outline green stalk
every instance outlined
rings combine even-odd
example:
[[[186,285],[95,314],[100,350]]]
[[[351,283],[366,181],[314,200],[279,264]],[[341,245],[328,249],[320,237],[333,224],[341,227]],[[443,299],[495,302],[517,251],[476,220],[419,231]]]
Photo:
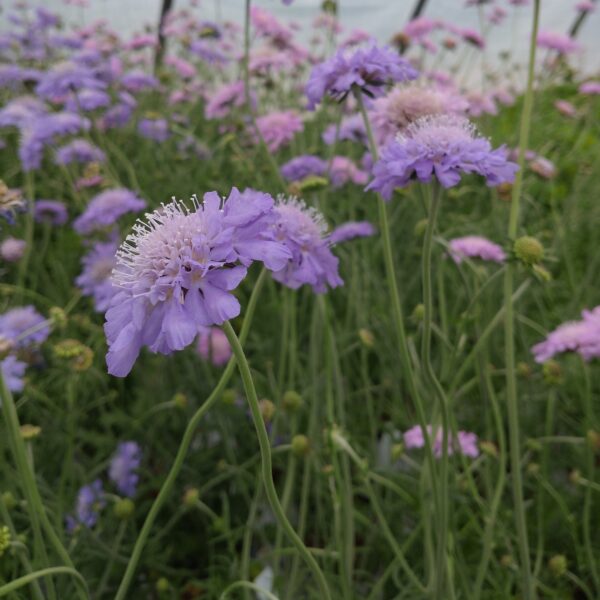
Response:
[[[78,571],[70,567],[59,566],[40,570],[21,577],[10,582],[0,587],[0,598],[43,577],[50,577],[61,574],[72,576],[75,580],[79,591],[83,598],[89,599],[89,592],[85,581]]]
[[[261,413],[259,404],[250,369],[240,342],[230,323],[225,321],[223,328],[230,344],[241,375],[258,438],[261,453],[262,473],[266,494],[277,520],[298,552],[304,559],[316,579],[320,589],[322,600],[331,600],[331,596],[324,576],[319,566],[289,522],[279,500],[273,479],[270,442]]]
[[[514,285],[515,265],[509,262],[506,269],[504,281],[506,386],[511,471],[516,527],[517,531],[522,583],[522,592],[524,600],[532,600],[536,597],[535,586],[531,573],[531,569],[520,459],[520,437],[515,352],[514,312],[512,298]],[[508,239],[515,239],[518,231],[519,212],[525,159],[525,151],[528,146],[533,100],[533,85],[535,65],[536,43],[539,19],[540,0],[534,0],[533,21],[530,43],[527,85],[521,119],[519,145],[519,167],[513,188],[508,230]]]
[[[232,375],[235,365],[235,357],[231,357],[217,385],[205,402],[196,412],[188,423],[172,466],[147,516],[141,531],[135,543],[133,551],[122,580],[115,596],[115,600],[124,600],[143,550],[155,520],[162,506],[170,494],[181,469],[189,447],[192,441],[197,427],[202,418],[220,398]],[[256,282],[248,303],[246,314],[240,334],[240,340],[246,340],[260,291],[266,276],[266,270],[263,268]]]

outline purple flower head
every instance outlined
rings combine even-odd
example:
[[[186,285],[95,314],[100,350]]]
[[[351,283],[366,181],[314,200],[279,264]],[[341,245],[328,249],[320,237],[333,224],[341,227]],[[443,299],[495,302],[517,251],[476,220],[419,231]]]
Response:
[[[544,31],[538,32],[537,41],[538,47],[556,51],[560,54],[568,54],[580,50],[580,45],[576,42],[570,36],[556,32]]]
[[[580,93],[590,95],[600,95],[600,81],[589,81],[580,85],[579,90]]]
[[[279,198],[275,211],[277,215],[277,220],[274,226],[277,238],[290,250],[292,257],[283,268],[273,274],[275,280],[293,289],[297,289],[305,284],[311,285],[315,293],[325,293],[328,286],[333,288],[344,284],[338,273],[338,259],[332,254],[327,233],[327,226],[323,217],[316,209],[307,207],[304,202],[295,198]]]
[[[452,434],[448,434],[448,442],[447,453],[449,456],[458,452],[468,457],[475,458],[479,456],[478,439],[477,435],[471,432],[459,431],[455,440]],[[425,447],[425,441],[421,427],[416,425],[403,433],[403,438],[406,449],[421,448]],[[436,458],[441,458],[443,453],[443,432],[441,428],[437,426],[434,440],[432,440],[433,446],[433,453]],[[427,424],[427,431],[430,438],[433,434],[433,427]]]
[[[329,176],[332,186],[335,188],[341,187],[350,182],[359,185],[365,185],[368,180],[368,174],[357,167],[352,160],[344,156],[335,156],[331,162]]]
[[[81,90],[70,95],[65,104],[66,109],[73,112],[84,111],[93,111],[110,105],[111,101],[110,95],[106,91],[95,89],[81,89]]]
[[[205,107],[205,119],[211,119],[222,118],[227,116],[231,112],[233,108],[238,108],[244,106],[245,102],[244,89],[244,81],[235,81],[235,82],[223,85],[214,92],[209,99]],[[252,101],[255,106],[256,100],[255,95],[252,95]]]
[[[135,441],[127,441],[119,443],[116,451],[111,460],[109,468],[109,477],[116,486],[119,493],[124,496],[129,497],[134,497],[139,479],[137,471],[140,465],[142,455],[140,446]]]
[[[146,90],[158,87],[158,80],[154,77],[140,70],[135,69],[127,72],[121,78],[121,86],[131,93],[137,93]]]
[[[287,110],[289,111],[274,112],[256,119],[256,125],[270,152],[275,152],[288,144],[294,137],[296,133],[302,131],[303,127],[302,119],[295,111]]]
[[[337,137],[338,141],[345,140],[354,141],[366,145],[367,143],[367,136],[363,118],[360,114],[342,118],[338,132],[336,124],[331,124],[325,131],[322,136],[323,141],[328,145],[332,145],[335,141],[337,131]]]
[[[481,260],[501,263],[506,260],[506,255],[504,251],[500,246],[481,236],[464,236],[466,237],[456,238],[449,241],[449,254],[456,264],[460,264],[466,258],[480,258]]]
[[[546,340],[533,346],[531,350],[534,355],[536,362],[541,363],[545,362],[557,354],[568,352],[577,352],[586,360],[600,357],[600,307],[596,307],[591,311],[583,311],[582,320],[566,322],[548,334]]]
[[[534,172],[545,179],[552,179],[556,176],[557,172],[556,167],[553,162],[546,158],[542,156],[536,155],[530,160],[529,166]]]
[[[372,41],[369,45],[353,49],[349,52],[343,49],[337,51],[334,56],[313,68],[305,89],[308,100],[308,106],[312,111],[327,93],[338,101],[343,100],[355,86],[371,97],[381,96],[384,92],[384,86],[390,82],[400,82],[415,79],[419,73],[408,62],[391,49],[386,47],[379,47]]]
[[[292,255],[285,245],[275,240],[273,199],[267,194],[250,190],[241,193],[235,187],[224,201],[215,191],[205,194],[203,204],[193,197],[193,210],[176,200],[146,215],[146,223],[138,222],[117,253],[117,264],[112,275],[112,282],[118,289],[106,314],[105,331],[109,347],[107,361],[109,373],[123,377],[129,373],[142,347],[147,346],[153,352],[169,354],[189,346],[202,328],[220,324],[239,315],[241,305],[232,293],[246,275],[247,267],[255,260],[263,262],[268,269],[277,271],[283,268]]]
[[[583,12],[594,12],[596,9],[596,5],[594,1],[592,0],[584,0],[580,2],[579,2],[575,5],[575,9],[578,11]]]
[[[315,175],[319,176],[324,175],[327,169],[327,162],[319,157],[312,155],[302,155],[292,159],[280,167],[281,173],[284,178],[289,181],[299,181],[306,177]]]
[[[112,285],[111,274],[116,264],[116,255],[119,245],[117,239],[106,242],[97,242],[82,259],[83,270],[75,281],[77,285],[82,291],[83,295],[92,297],[94,301],[94,307],[97,312],[103,313],[108,309],[111,299],[118,290]]]
[[[158,142],[164,142],[170,137],[169,124],[166,119],[143,118],[138,123],[138,131],[141,136]]]
[[[75,515],[73,516],[69,515],[66,520],[67,530],[72,533],[79,526],[90,528],[94,526],[98,519],[99,513],[106,504],[105,496],[101,480],[97,479],[92,484],[84,486],[79,490],[76,504]]]
[[[284,43],[293,35],[291,30],[276,19],[276,17],[264,9],[252,5],[250,16],[252,25],[258,35],[269,38],[276,42],[280,41]]]
[[[222,65],[226,63],[230,60],[225,54],[216,47],[212,41],[204,39],[193,40],[189,46],[188,50],[202,60],[210,65]]]
[[[410,21],[403,29],[403,33],[412,40],[419,42],[421,41],[434,31],[440,27],[440,21],[430,19],[426,17],[420,17]]]
[[[379,191],[385,199],[390,200],[395,187],[404,187],[416,179],[422,182],[429,182],[434,176],[444,188],[458,185],[462,173],[477,173],[484,177],[489,187],[505,182],[512,182],[519,166],[508,161],[506,151],[503,147],[493,150],[489,140],[478,136],[475,127],[465,118],[452,115],[438,115],[420,119],[410,125],[392,142],[384,148],[380,159],[373,168],[374,179],[365,189]]]
[[[51,200],[36,200],[34,208],[34,217],[36,222],[43,223],[49,223],[53,225],[62,225],[66,223],[68,218],[67,208],[63,202]]]
[[[7,262],[17,262],[22,258],[28,243],[24,240],[12,237],[6,237],[0,244],[0,258]]]
[[[559,99],[554,102],[554,107],[563,115],[569,117],[575,117],[577,114],[577,109],[573,104],[568,101]]]
[[[198,354],[205,360],[210,361],[213,365],[218,367],[226,364],[231,356],[232,353],[230,345],[224,332],[218,327],[202,328],[198,336],[197,347]]]
[[[88,120],[74,113],[64,112],[59,112],[40,116],[22,125],[19,149],[19,154],[23,167],[27,171],[37,169],[41,166],[44,148],[49,144],[53,143],[57,137],[76,133],[89,129],[90,124]]]
[[[146,202],[138,197],[134,192],[124,188],[117,188],[104,191],[97,195],[92,199],[83,213],[73,223],[74,229],[81,234],[88,234],[98,229],[102,229],[111,226],[123,215],[132,212],[138,212],[146,207]]]
[[[9,101],[0,111],[0,127],[6,127],[10,126],[21,127],[34,118],[46,114],[48,110],[44,102],[33,96],[21,96]]]
[[[63,165],[71,164],[75,162],[84,164],[92,162],[104,162],[106,158],[103,151],[93,144],[82,138],[78,138],[73,140],[56,150],[55,159],[56,164]]]
[[[18,89],[26,82],[31,82],[38,81],[42,74],[41,72],[35,69],[26,68],[16,65],[0,65],[0,88],[8,88],[14,90]]]
[[[100,90],[106,88],[106,83],[98,79],[93,71],[87,67],[70,62],[63,62],[55,65],[49,70],[44,73],[36,87],[36,94],[42,98],[55,101],[60,100],[75,90],[87,89],[92,90]]]
[[[358,222],[347,222],[335,228],[329,236],[329,243],[333,245],[359,238],[370,237],[376,234],[376,230],[372,223],[368,221],[362,221]]]
[[[175,56],[167,56],[163,62],[168,65],[173,67],[177,72],[181,78],[186,79],[191,79],[197,74],[197,70],[195,66],[191,63],[179,57]]]
[[[432,115],[445,114],[464,114],[468,106],[467,102],[461,97],[450,89],[427,87],[414,83],[404,86],[398,86],[392,89],[386,96],[376,99],[373,103],[370,115],[378,142],[383,145],[392,141],[395,136],[411,124],[421,118]]]
[[[23,378],[27,364],[19,360],[13,355],[9,355],[0,362],[0,368],[6,387],[12,392],[19,392],[23,390],[24,384]]]
[[[486,94],[475,91],[467,93],[466,98],[468,102],[468,114],[473,117],[478,117],[484,114],[497,115],[498,111],[493,94]]]
[[[99,122],[99,128],[103,130],[119,128],[124,127],[130,120],[133,114],[133,107],[127,103],[121,102],[108,109]]]
[[[25,347],[31,345],[43,343],[50,334],[50,330],[46,320],[32,305],[21,307],[17,307],[9,310],[0,316],[0,335],[10,340],[18,347]]]

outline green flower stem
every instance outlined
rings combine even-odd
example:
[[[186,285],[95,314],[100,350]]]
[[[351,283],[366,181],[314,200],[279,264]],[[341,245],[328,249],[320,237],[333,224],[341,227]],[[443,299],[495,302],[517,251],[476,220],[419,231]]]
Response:
[[[108,559],[96,591],[94,593],[94,597],[99,600],[103,597],[103,593],[108,583],[114,566],[115,558],[118,554],[120,549],[127,526],[127,521],[123,520],[119,526],[113,546],[113,552]]]
[[[141,556],[143,550],[155,520],[162,506],[170,494],[181,469],[189,447],[193,439],[197,427],[202,418],[220,398],[232,375],[235,367],[235,357],[231,357],[217,385],[205,402],[196,412],[188,423],[172,466],[146,518],[143,526],[135,543],[133,551],[122,580],[115,596],[115,600],[124,600]],[[246,314],[240,335],[240,340],[245,340],[248,334],[261,288],[266,277],[266,270],[263,268],[256,282],[248,303]]]
[[[41,532],[43,530],[54,549],[60,558],[71,570],[75,570],[72,560],[52,526],[46,512],[38,489],[36,484],[35,477],[29,463],[25,444],[20,432],[20,425],[16,408],[12,395],[7,387],[0,368],[0,386],[2,410],[12,450],[20,477],[21,483],[27,502],[34,535],[40,544],[40,549],[44,562],[48,563],[45,547],[43,543]],[[49,591],[52,597],[54,590],[50,579],[49,582]]]
[[[434,371],[431,360],[431,344],[433,319],[432,266],[432,256],[433,234],[435,230],[441,197],[441,188],[434,183],[429,205],[429,212],[426,231],[424,238],[422,258],[422,279],[424,312],[421,357],[421,363],[427,381],[434,391],[438,399],[440,407],[442,434],[442,453],[440,461],[437,536],[437,549],[436,566],[434,572],[434,598],[454,597],[453,584],[448,573],[448,581],[446,581],[446,573],[448,562],[448,526],[449,518],[448,469],[449,465],[448,454],[448,447],[450,420],[448,399]]]
[[[237,589],[252,590],[262,595],[268,599],[266,600],[279,600],[278,597],[273,594],[267,590],[253,583],[246,581],[239,581],[234,583],[227,587],[219,597],[219,600],[225,600],[229,596],[231,592]]]
[[[518,540],[522,586],[521,592],[524,600],[533,600],[536,596],[535,585],[531,572],[531,566],[523,491],[521,467],[520,435],[515,353],[514,309],[512,299],[514,285],[515,265],[508,263],[504,279],[504,297],[505,319],[504,323],[506,372],[506,397],[507,405],[511,470],[515,517]],[[537,37],[540,6],[540,0],[534,0],[533,21],[530,43],[527,85],[521,119],[519,142],[519,167],[513,188],[508,230],[508,239],[515,239],[517,235],[525,156],[525,151],[528,146],[533,102],[533,86]]]
[[[250,71],[249,67],[250,53],[250,22],[251,0],[245,0],[244,40],[243,72],[244,82],[244,95],[247,109],[251,114],[252,110],[250,84]]]
[[[232,348],[244,386],[252,416],[257,433],[262,459],[262,475],[266,494],[277,520],[298,552],[302,556],[314,575],[320,589],[322,600],[331,600],[331,596],[324,576],[319,566],[289,522],[280,503],[273,479],[270,442],[261,413],[250,369],[240,342],[230,323],[226,321],[222,327]]]
[[[437,496],[437,485],[435,475],[435,462],[431,440],[427,430],[427,421],[423,402],[414,370],[412,366],[410,352],[405,329],[403,312],[399,293],[394,264],[386,201],[377,193],[378,208],[386,274],[392,309],[392,314],[398,342],[401,365],[411,398],[415,406],[418,422],[423,434],[425,445],[425,456],[428,468],[431,475],[430,479],[435,503]],[[378,152],[362,96],[360,90],[356,89],[355,95],[366,128],[371,155],[375,162],[378,158]]]
[[[0,598],[41,578],[46,577],[50,578],[55,575],[69,575],[73,577],[77,583],[77,587],[83,598],[89,599],[89,591],[86,582],[78,571],[70,567],[58,566],[60,567],[52,567],[40,570],[21,577],[10,582],[0,587]]]

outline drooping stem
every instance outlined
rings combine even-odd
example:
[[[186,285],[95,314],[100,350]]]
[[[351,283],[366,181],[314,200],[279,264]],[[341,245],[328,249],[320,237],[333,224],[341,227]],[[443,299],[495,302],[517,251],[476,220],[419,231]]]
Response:
[[[298,552],[303,558],[317,581],[320,591],[322,600],[332,600],[326,580],[316,560],[310,553],[301,539],[297,534],[288,520],[279,500],[273,479],[272,470],[272,461],[270,443],[260,408],[250,369],[240,342],[230,323],[225,321],[223,328],[236,359],[257,434],[261,454],[262,476],[266,494],[273,511],[278,522]]]
[[[147,516],[136,541],[124,575],[116,594],[115,600],[124,600],[135,572],[143,550],[155,520],[162,506],[170,494],[180,471],[198,425],[202,418],[220,398],[232,375],[235,367],[235,357],[231,357],[217,385],[205,402],[192,417],[187,426],[179,446],[175,459],[167,476]],[[259,294],[266,277],[266,270],[263,268],[256,282],[248,303],[246,314],[240,335],[240,340],[245,340],[249,331]]]
[[[504,280],[506,385],[510,456],[513,494],[516,526],[517,531],[522,583],[522,593],[524,600],[532,600],[535,596],[535,587],[531,570],[521,470],[520,435],[515,357],[514,328],[514,313],[512,301],[515,266],[509,262],[506,269]],[[525,151],[528,146],[533,100],[533,85],[536,49],[536,43],[539,19],[540,0],[534,0],[533,21],[530,44],[527,87],[525,95],[521,120],[519,144],[519,167],[513,188],[508,230],[508,239],[513,239],[517,236],[520,202],[525,156]]]

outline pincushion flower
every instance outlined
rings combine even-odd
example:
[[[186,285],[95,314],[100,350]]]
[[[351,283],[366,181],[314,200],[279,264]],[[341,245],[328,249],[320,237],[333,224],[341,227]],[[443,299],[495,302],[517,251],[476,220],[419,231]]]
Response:
[[[51,200],[36,200],[34,208],[34,218],[36,222],[45,223],[49,223],[53,225],[62,225],[66,223],[68,219],[68,213],[65,204],[59,201]]]
[[[379,47],[372,41],[369,45],[353,49],[349,51],[345,49],[338,50],[334,56],[313,68],[305,89],[308,100],[308,108],[313,110],[326,94],[338,101],[343,100],[355,86],[371,97],[380,96],[384,93],[384,86],[391,82],[401,82],[415,79],[419,73],[408,62],[391,49],[386,47]]]
[[[73,226],[76,231],[81,234],[88,234],[95,230],[102,229],[112,225],[122,216],[130,212],[138,212],[146,207],[146,202],[138,197],[135,193],[124,188],[117,188],[104,191],[97,195],[92,199],[83,213],[74,221]]]
[[[364,121],[361,114],[355,114],[342,119],[340,123],[339,130],[335,123],[328,126],[322,136],[323,141],[328,145],[332,145],[336,139],[336,132],[338,141],[346,140],[353,141],[367,145],[367,136]]]
[[[386,95],[375,100],[371,107],[370,116],[378,142],[383,145],[389,142],[409,125],[420,118],[430,115],[445,114],[464,114],[468,106],[467,102],[461,97],[450,89],[428,87],[418,84],[411,84],[395,87]]]
[[[590,95],[600,95],[600,81],[589,81],[580,85],[579,90],[580,93]]]
[[[327,168],[327,162],[319,157],[312,155],[302,155],[292,159],[280,167],[281,173],[283,177],[289,181],[299,181],[306,177],[315,175],[320,176],[326,172]]]
[[[295,111],[289,110],[287,111],[274,112],[256,119],[256,126],[267,146],[270,152],[275,152],[289,143],[298,132],[302,131],[303,127],[302,119]]]
[[[342,285],[343,282],[338,273],[338,260],[330,250],[330,243],[327,233],[327,226],[323,216],[316,209],[307,207],[304,201],[293,198],[286,198],[280,197],[275,208],[277,219],[274,227],[276,238],[288,248],[293,258],[280,270],[273,274],[274,279],[292,289],[296,289],[306,284],[311,286],[316,293],[325,293],[328,286],[332,288]]]
[[[376,230],[372,223],[368,221],[360,221],[358,222],[347,222],[335,228],[331,233],[329,237],[329,244],[336,244],[352,240],[353,239],[375,236]]]
[[[65,165],[75,162],[79,163],[104,162],[106,157],[103,151],[93,144],[82,138],[78,138],[71,141],[65,145],[57,149],[55,155],[55,160],[56,164]]]
[[[366,184],[368,180],[368,174],[357,167],[352,160],[344,156],[336,156],[332,159],[329,173],[329,177],[332,185],[334,188],[338,188],[350,182],[360,185]]]
[[[98,519],[99,513],[106,503],[105,496],[101,480],[97,479],[92,484],[84,486],[79,490],[76,504],[75,515],[69,515],[66,519],[67,530],[72,533],[79,526],[84,526],[90,528],[94,526]]]
[[[111,300],[117,290],[113,285],[111,279],[111,274],[116,264],[116,253],[119,246],[119,242],[115,239],[107,242],[97,242],[82,259],[83,271],[75,280],[76,284],[82,291],[83,295],[92,297],[94,301],[94,307],[97,312],[103,313],[108,309]]]
[[[244,81],[236,81],[231,83],[223,85],[214,92],[208,100],[205,109],[205,115],[206,119],[213,119],[226,117],[235,108],[239,108],[245,106]],[[254,106],[256,102],[255,95],[252,94],[251,100]]]
[[[449,241],[449,254],[456,264],[460,264],[465,258],[478,258],[485,261],[501,263],[506,260],[506,254],[500,246],[481,236],[467,236],[459,238],[455,238]]]
[[[0,361],[0,368],[6,387],[12,392],[19,392],[23,390],[24,384],[23,378],[26,370],[26,363],[19,360],[13,355],[9,355]]]
[[[123,88],[132,93],[135,93],[158,87],[158,81],[155,77],[144,72],[138,69],[130,70],[122,76],[120,82]]]
[[[12,341],[17,347],[26,347],[32,345],[43,343],[49,335],[50,331],[46,319],[31,305],[20,307],[16,307],[9,310],[0,316],[0,336]]]
[[[112,282],[118,289],[106,314],[105,331],[109,347],[107,361],[109,373],[122,377],[129,373],[143,345],[153,352],[169,354],[190,345],[202,328],[220,324],[240,314],[240,304],[232,292],[245,277],[248,266],[254,261],[261,261],[271,270],[280,271],[292,256],[284,244],[275,240],[273,202],[272,196],[251,190],[239,191],[234,187],[225,201],[215,192],[206,193],[202,204],[194,197],[192,210],[180,201],[174,201],[146,215],[146,222],[138,222],[117,253],[117,264],[112,275]]]
[[[109,477],[116,486],[120,494],[127,497],[134,497],[139,479],[138,471],[141,461],[142,455],[140,446],[134,441],[119,442],[117,449],[110,462],[109,469]]]
[[[159,142],[164,142],[170,137],[169,124],[166,119],[145,118],[138,121],[138,131],[142,137]]]
[[[508,161],[505,148],[492,149],[489,140],[478,136],[475,127],[465,118],[452,115],[438,115],[420,119],[410,125],[392,142],[385,147],[379,160],[373,168],[374,179],[365,189],[379,191],[386,200],[390,200],[395,187],[404,187],[414,180],[429,182],[435,177],[443,187],[451,187],[458,184],[462,173],[476,173],[484,177],[489,187],[512,181],[519,166]]]
[[[6,237],[0,244],[0,258],[7,262],[17,262],[22,258],[28,243],[24,240],[12,237]]]
[[[449,456],[458,452],[468,457],[475,458],[479,457],[478,438],[475,433],[463,431],[458,431],[456,439],[449,433],[447,438],[448,442],[447,453]],[[422,429],[418,424],[403,433],[404,444],[407,449],[418,448],[424,448],[425,442]],[[441,427],[437,427],[435,438],[432,442],[434,456],[439,459],[443,453],[443,432]],[[431,438],[433,431],[433,427],[427,424],[427,432]]]
[[[33,118],[46,114],[48,110],[44,102],[33,96],[20,96],[6,103],[0,111],[0,127],[6,127],[11,126],[20,127],[24,125]]]
[[[540,31],[537,37],[537,43],[538,47],[550,50],[554,50],[560,54],[568,54],[580,50],[581,46],[576,42],[570,36],[556,32],[546,31]]]
[[[59,100],[64,97],[70,92],[74,90],[87,89],[91,90],[94,89],[101,90],[106,88],[106,83],[98,79],[92,70],[84,66],[71,62],[63,62],[55,65],[43,74],[35,89],[36,93],[39,97],[54,101]]]
[[[536,362],[541,363],[545,362],[558,354],[569,352],[577,352],[586,360],[600,357],[600,305],[590,311],[583,311],[581,320],[564,323],[548,334],[547,339],[533,346],[531,350],[534,355]]]
[[[82,89],[70,95],[65,104],[66,109],[73,112],[84,111],[93,111],[104,107],[108,107],[111,103],[111,98],[109,94],[103,90],[93,89]]]
[[[197,350],[199,354],[203,359],[211,361],[214,366],[222,366],[227,363],[232,354],[232,350],[225,334],[219,327],[211,327],[209,328],[203,328],[198,335]]]

